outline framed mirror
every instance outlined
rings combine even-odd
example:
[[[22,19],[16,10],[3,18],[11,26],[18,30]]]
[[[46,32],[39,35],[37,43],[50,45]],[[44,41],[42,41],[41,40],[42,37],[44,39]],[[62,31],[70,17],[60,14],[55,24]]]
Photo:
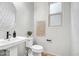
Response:
[[[51,26],[60,26],[62,23],[62,3],[61,2],[57,2],[55,3],[49,3],[49,18],[48,16],[49,20],[48,18],[49,22],[48,25]]]

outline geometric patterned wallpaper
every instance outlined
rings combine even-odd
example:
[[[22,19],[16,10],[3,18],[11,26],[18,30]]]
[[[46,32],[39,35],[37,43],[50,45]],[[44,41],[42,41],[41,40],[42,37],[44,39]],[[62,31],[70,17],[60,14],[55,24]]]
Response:
[[[6,31],[10,31],[14,29],[15,29],[15,12],[16,10],[14,5],[12,4],[14,3],[8,2],[0,2],[0,37],[1,37],[5,36],[6,32]]]

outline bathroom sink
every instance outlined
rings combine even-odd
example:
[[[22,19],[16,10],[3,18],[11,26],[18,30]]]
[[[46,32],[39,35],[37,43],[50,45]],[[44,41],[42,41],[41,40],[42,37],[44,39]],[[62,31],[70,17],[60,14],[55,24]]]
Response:
[[[10,40],[5,39],[7,40],[1,39],[0,40],[0,50],[5,49],[7,49],[11,47],[16,46],[24,42],[25,42],[25,38],[23,37],[19,37],[19,36],[15,38],[10,38]]]

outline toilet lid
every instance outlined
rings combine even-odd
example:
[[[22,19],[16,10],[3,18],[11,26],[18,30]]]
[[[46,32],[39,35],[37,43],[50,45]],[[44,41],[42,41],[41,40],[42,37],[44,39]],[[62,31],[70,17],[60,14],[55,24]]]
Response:
[[[34,45],[31,47],[33,52],[42,52],[43,51],[43,47],[39,45]]]

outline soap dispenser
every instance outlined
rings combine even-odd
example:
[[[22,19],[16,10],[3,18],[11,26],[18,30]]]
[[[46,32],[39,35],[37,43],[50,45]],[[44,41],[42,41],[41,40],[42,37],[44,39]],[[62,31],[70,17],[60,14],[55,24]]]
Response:
[[[13,34],[13,38],[17,37],[16,36],[16,31],[14,30]]]

